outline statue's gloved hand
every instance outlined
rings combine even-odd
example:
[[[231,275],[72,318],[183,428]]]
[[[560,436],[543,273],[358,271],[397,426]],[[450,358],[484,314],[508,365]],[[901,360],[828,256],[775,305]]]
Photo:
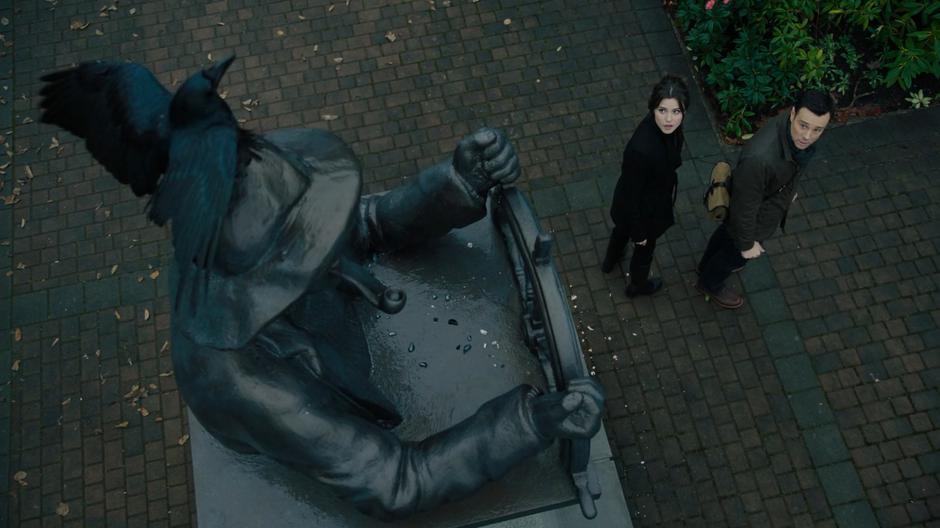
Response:
[[[539,395],[532,400],[532,416],[537,431],[545,438],[591,438],[600,429],[604,397],[601,385],[591,378],[580,378],[570,382],[566,391]]]
[[[453,166],[457,173],[480,195],[485,197],[489,189],[498,184],[508,184],[516,180],[520,173],[518,157],[512,145],[503,133],[499,130],[487,128],[482,128],[460,141],[454,153]]]

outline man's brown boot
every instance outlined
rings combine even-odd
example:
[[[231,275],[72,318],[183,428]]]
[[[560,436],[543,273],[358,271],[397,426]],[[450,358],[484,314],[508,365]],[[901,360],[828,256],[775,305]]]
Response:
[[[739,295],[725,284],[718,292],[713,292],[705,288],[698,280],[696,284],[696,289],[700,292],[706,295],[706,300],[710,298],[719,306],[726,309],[736,309],[741,307],[744,303],[743,297]]]

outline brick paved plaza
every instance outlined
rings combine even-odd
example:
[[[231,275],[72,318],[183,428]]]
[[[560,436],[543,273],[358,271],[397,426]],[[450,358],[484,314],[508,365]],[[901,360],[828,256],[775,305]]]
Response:
[[[624,143],[644,113],[649,89],[664,72],[692,74],[659,0],[221,1],[153,1],[1,0],[0,13],[0,324],[0,525],[21,527],[194,526],[196,515],[186,417],[169,361],[168,232],[145,221],[145,203],[104,172],[72,135],[36,122],[40,75],[91,58],[144,63],[168,87],[230,51],[239,55],[222,84],[234,113],[256,132],[296,126],[324,127],[344,138],[361,157],[367,192],[386,190],[451,153],[458,139],[481,125],[503,127],[516,145],[524,170],[520,183],[557,242],[555,249],[590,366],[608,392],[606,426],[635,526],[794,526],[885,527],[940,526],[940,185],[940,108],[906,112],[833,128],[826,133],[788,222],[788,232],[767,243],[768,253],[732,280],[748,303],[733,313],[709,305],[693,288],[695,265],[714,226],[701,215],[701,191],[713,163],[737,152],[719,142],[696,89],[686,124],[687,139],[675,225],[658,245],[654,270],[665,278],[666,289],[652,298],[627,300],[622,271],[604,275],[598,270],[611,224],[606,214]]]

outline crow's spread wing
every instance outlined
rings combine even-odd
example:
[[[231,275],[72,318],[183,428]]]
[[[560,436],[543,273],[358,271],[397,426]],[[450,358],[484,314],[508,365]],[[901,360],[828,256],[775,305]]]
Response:
[[[148,70],[137,64],[99,61],[83,63],[76,67],[48,74],[40,78],[47,83],[41,90],[42,121],[57,125],[86,140],[86,148],[104,167],[122,183],[129,184],[137,196],[152,193],[161,174],[166,170],[169,131],[168,118],[171,95]]]

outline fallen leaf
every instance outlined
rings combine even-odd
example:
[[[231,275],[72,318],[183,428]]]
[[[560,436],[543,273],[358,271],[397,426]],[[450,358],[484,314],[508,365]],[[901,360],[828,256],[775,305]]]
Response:
[[[53,136],[51,139],[51,142],[49,148],[51,150],[58,148],[60,145],[60,143],[57,137]]]
[[[68,405],[71,401],[71,397],[67,398],[61,402],[61,405],[64,406]]]
[[[28,485],[26,481],[27,476],[27,472],[21,470],[14,473],[13,479],[19,484],[24,487]]]
[[[134,397],[140,389],[140,385],[139,384],[135,384],[131,387],[130,391],[123,396],[124,399],[130,399]]]
[[[56,337],[53,341],[51,345],[53,347],[57,345],[60,341],[60,338]]]
[[[343,57],[336,57],[332,60],[335,61],[333,62],[338,64],[343,62]]]
[[[25,218],[21,218],[20,224],[20,228],[25,228],[26,223],[26,219]]]
[[[136,14],[136,8],[130,8],[129,10],[129,14],[132,15]]]
[[[149,309],[144,309],[144,321],[149,320],[151,315]]]
[[[99,36],[103,36],[104,34],[100,29],[96,29],[95,31],[95,35]]]
[[[19,371],[21,362],[21,360],[17,359],[12,363],[11,370],[15,372]]]
[[[146,408],[142,407],[140,407],[139,412],[141,415],[145,417],[149,416],[150,412]]]
[[[218,26],[225,26],[225,23],[223,21],[219,21],[215,24]]]
[[[165,341],[161,347],[160,351],[161,353],[166,351],[169,347],[169,341]]]
[[[149,385],[148,383],[148,388],[152,390],[157,390],[158,388],[157,384],[151,383]]]
[[[331,4],[328,9],[328,12],[332,12],[335,8],[335,5],[333,4]]]
[[[117,272],[119,266],[116,264],[114,265],[113,265],[111,269],[110,274],[113,275]]]
[[[15,328],[14,331],[14,341],[17,342],[21,341],[22,337],[22,332],[20,328]]]
[[[70,24],[70,29],[80,31],[86,29],[90,24],[90,23],[77,20],[73,20]]]
[[[33,119],[30,117],[25,117],[22,122],[24,124],[28,124],[33,122]]]
[[[328,114],[324,114],[320,116],[322,117],[321,118],[326,121],[332,121],[338,119],[338,115]]]
[[[188,434],[184,434],[178,439],[177,443],[182,446],[186,444],[190,437]]]
[[[56,510],[57,515],[64,517],[68,515],[70,511],[69,505],[63,502],[60,502],[57,507]]]
[[[3,17],[1,18],[0,19],[0,24],[4,25],[2,26],[6,26],[9,24],[9,20],[7,17]]]
[[[385,38],[390,42],[395,42],[398,38],[397,34],[391,31],[389,31],[385,34]]]
[[[300,14],[299,13],[298,18],[301,22],[302,21],[306,20],[306,17],[304,15]]]
[[[150,273],[150,278],[154,280],[159,277],[160,273],[159,270],[155,270]]]
[[[286,35],[285,31],[281,29],[277,29],[275,32],[276,37],[281,38],[282,38]]]
[[[123,429],[128,427],[129,423],[129,422],[125,420],[118,423],[113,426],[116,428]]]
[[[556,49],[556,52],[560,52],[563,48],[562,46],[558,46]]]
[[[159,377],[169,377],[173,375],[173,371],[171,370],[172,371],[161,372],[159,375]]]
[[[114,310],[114,314],[117,320],[121,320],[121,316],[118,310]]]
[[[511,25],[512,21],[510,18],[507,18],[503,20],[503,24],[507,26]]]

